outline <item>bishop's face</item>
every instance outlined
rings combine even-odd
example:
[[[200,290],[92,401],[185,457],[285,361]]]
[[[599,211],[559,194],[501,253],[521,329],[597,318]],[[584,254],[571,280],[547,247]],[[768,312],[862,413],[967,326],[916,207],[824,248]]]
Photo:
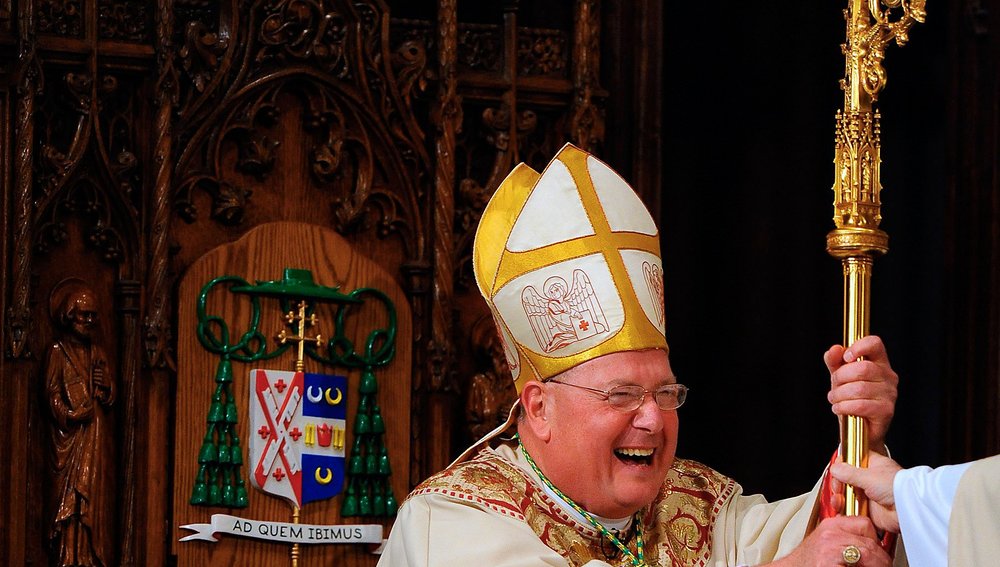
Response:
[[[551,434],[546,442],[533,443],[532,455],[553,484],[589,512],[608,518],[623,518],[648,505],[656,497],[673,462],[677,443],[678,419],[677,410],[661,411],[651,395],[647,395],[638,409],[628,412],[612,408],[602,395],[563,384],[549,382],[544,384],[547,403],[546,418]],[[646,350],[609,354],[584,363],[559,376],[558,381],[604,390],[624,385],[639,385],[652,393],[666,384],[677,383],[664,350]]]

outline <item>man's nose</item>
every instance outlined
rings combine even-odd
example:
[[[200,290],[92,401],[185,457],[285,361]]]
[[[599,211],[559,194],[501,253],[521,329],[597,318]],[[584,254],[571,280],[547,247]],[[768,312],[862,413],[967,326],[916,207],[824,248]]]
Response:
[[[635,411],[633,422],[634,427],[654,433],[657,433],[663,429],[664,425],[663,413],[658,406],[656,402],[654,393],[650,392],[646,392],[640,405]]]

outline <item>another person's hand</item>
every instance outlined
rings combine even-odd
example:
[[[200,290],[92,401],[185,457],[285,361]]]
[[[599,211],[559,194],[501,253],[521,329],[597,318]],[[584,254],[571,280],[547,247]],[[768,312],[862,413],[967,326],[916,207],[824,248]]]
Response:
[[[845,463],[833,463],[830,470],[831,474],[837,482],[833,486],[837,495],[841,494],[842,484],[849,484],[863,490],[869,501],[869,510],[872,520],[877,527],[883,530],[896,533],[900,531],[898,518],[896,513],[893,489],[894,476],[901,468],[894,460],[873,452],[869,456],[869,465],[867,469],[854,467]],[[842,496],[840,501],[835,503],[839,509],[843,508]]]
[[[845,558],[845,550],[850,546],[855,546],[860,553],[860,558],[856,565],[867,567],[886,567],[892,565],[892,560],[876,539],[876,532],[871,520],[865,517],[852,517],[838,516],[823,520],[816,527],[791,554],[771,564],[774,567],[784,566],[813,567],[847,564]]]
[[[828,395],[834,413],[840,416],[852,415],[867,418],[870,449],[880,453],[884,452],[886,434],[893,416],[897,394],[898,376],[891,368],[884,345],[878,336],[867,336],[858,340],[847,349],[839,345],[832,346],[824,355],[824,360],[831,374],[831,389]]]

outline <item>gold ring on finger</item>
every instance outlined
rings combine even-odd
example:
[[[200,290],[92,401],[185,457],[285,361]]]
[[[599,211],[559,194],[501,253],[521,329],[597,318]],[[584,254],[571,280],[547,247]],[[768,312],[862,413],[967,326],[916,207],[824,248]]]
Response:
[[[861,551],[857,546],[853,545],[847,545],[844,549],[842,553],[842,557],[844,561],[847,565],[855,565],[860,561],[861,557]]]

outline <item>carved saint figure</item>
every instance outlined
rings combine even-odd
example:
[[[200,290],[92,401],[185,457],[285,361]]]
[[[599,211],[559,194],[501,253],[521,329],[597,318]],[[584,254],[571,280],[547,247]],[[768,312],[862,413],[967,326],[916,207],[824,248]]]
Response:
[[[493,323],[492,317],[486,316],[478,320],[472,327],[470,339],[478,371],[471,379],[466,398],[466,415],[468,430],[472,439],[480,439],[492,430],[505,422],[517,395],[512,385],[507,359],[502,342]]]
[[[105,566],[111,563],[110,522],[108,504],[112,488],[106,483],[112,475],[108,473],[109,459],[103,455],[113,442],[108,422],[108,410],[115,398],[114,381],[107,368],[107,359],[102,348],[92,341],[97,322],[97,308],[94,292],[80,280],[71,279],[58,283],[50,297],[50,313],[63,334],[49,349],[45,369],[45,392],[52,418],[52,465],[53,485],[50,490],[53,519],[49,536],[55,564],[61,566]]]

